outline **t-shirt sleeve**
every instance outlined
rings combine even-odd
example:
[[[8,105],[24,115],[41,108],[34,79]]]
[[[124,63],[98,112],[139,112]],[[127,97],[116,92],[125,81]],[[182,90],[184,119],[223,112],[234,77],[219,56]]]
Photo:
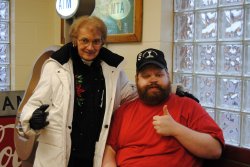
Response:
[[[196,130],[197,131],[209,134],[213,137],[215,138],[224,146],[225,143],[222,130],[219,126],[207,112],[199,103],[194,102],[192,105],[194,105],[193,106],[189,116],[193,118],[188,121],[188,126],[192,129]]]
[[[202,128],[200,128],[201,130],[199,131],[210,134],[211,136],[215,138],[224,146],[225,143],[224,142],[223,132],[221,128],[217,124],[209,115],[210,114],[205,114],[201,119],[199,122],[199,126]]]

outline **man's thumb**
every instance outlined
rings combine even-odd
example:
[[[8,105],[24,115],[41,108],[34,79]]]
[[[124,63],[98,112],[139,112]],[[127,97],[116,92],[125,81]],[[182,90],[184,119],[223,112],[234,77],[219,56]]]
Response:
[[[167,105],[164,105],[163,108],[163,115],[168,115],[169,113],[167,107]]]

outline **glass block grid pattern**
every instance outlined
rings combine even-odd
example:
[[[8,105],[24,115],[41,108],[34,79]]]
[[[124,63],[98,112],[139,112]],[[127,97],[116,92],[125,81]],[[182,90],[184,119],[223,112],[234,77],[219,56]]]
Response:
[[[10,26],[9,22],[10,18],[9,14],[10,9],[10,5],[9,0],[0,0],[0,91],[5,91],[10,90]]]
[[[174,0],[174,40],[173,75],[173,83],[180,83],[184,86],[186,90],[194,94],[199,99],[202,106],[206,109],[209,114],[220,126],[223,130],[226,143],[243,147],[250,148],[250,56],[250,0]]]

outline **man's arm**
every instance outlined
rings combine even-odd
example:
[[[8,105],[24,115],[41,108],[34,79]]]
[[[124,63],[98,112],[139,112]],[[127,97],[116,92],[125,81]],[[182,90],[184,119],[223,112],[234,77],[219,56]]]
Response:
[[[202,158],[211,159],[215,159],[219,158],[222,152],[222,147],[220,143],[217,139],[214,138],[209,134],[198,132],[182,125],[174,120],[168,112],[167,107],[168,106],[164,106],[163,110],[165,115],[161,116],[155,116],[153,119],[153,123],[155,130],[156,128],[156,133],[157,133],[163,136],[172,136],[176,138],[187,150],[196,156]]]
[[[114,149],[109,145],[106,145],[105,149],[104,154],[102,165],[102,167],[117,167],[116,162],[116,153]]]
[[[176,128],[176,132],[174,133],[174,137],[190,152],[195,155],[202,158],[211,159],[218,159],[221,155],[222,151],[222,147],[219,141],[211,136],[210,134],[203,133],[195,131],[178,123],[177,127]]]

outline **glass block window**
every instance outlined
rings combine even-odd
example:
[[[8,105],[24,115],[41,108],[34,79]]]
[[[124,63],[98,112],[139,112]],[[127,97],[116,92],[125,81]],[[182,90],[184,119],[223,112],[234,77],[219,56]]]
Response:
[[[10,18],[9,14],[10,9],[9,5],[10,6],[9,0],[0,0],[0,91],[3,91],[10,90],[10,32],[10,23],[9,25]]]
[[[209,114],[220,126],[223,130],[226,143],[238,146],[250,148],[250,56],[250,0],[174,0],[174,46],[173,69],[173,83],[180,83],[184,86],[186,90],[194,94],[199,99],[202,106],[206,109]]]

